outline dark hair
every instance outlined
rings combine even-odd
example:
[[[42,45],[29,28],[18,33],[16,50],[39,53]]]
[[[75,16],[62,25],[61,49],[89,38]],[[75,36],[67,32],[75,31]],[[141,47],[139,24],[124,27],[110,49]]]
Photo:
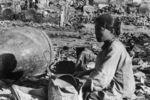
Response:
[[[100,16],[96,18],[95,23],[97,25],[101,27],[103,27],[107,29],[108,29],[113,26],[113,17],[111,15],[107,14],[104,14],[100,15]]]
[[[103,27],[104,28],[109,30],[115,35],[119,35],[120,33],[119,29],[120,31],[120,24],[121,22],[117,16],[117,18],[113,18],[110,14],[103,14],[99,16],[95,19],[95,24],[97,28]]]

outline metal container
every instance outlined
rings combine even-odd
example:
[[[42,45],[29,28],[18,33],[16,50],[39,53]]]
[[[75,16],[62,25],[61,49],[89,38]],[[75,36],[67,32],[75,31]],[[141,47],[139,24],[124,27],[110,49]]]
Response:
[[[17,66],[15,70],[13,71],[24,71],[24,76],[35,76],[43,74],[43,73],[46,69],[51,64],[53,56],[52,55],[52,45],[50,39],[46,34],[46,33],[42,31],[35,28],[27,27],[14,27],[16,28],[5,29],[0,31],[0,54],[9,53],[13,54],[16,57],[17,61]]]

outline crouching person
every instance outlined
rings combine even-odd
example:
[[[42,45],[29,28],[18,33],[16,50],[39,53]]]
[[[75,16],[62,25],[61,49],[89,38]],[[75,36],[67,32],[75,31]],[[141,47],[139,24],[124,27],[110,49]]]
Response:
[[[96,38],[98,42],[104,42],[104,44],[102,48],[102,50],[97,56],[96,64],[95,65],[95,69],[90,73],[89,77],[86,81],[82,88],[84,100],[131,100],[135,90],[135,82],[132,67],[132,61],[129,55],[124,46],[116,37],[115,32],[113,27],[114,23],[114,20],[112,16],[108,14],[104,14],[96,18],[95,25],[95,32]]]

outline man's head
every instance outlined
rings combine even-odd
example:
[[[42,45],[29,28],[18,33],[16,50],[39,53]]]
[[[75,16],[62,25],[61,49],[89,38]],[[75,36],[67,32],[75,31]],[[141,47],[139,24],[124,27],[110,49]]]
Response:
[[[96,18],[95,23],[95,31],[96,37],[98,42],[102,42],[112,39],[114,36],[113,32],[114,34],[113,29],[114,19],[111,15],[107,14],[102,14],[104,15],[100,15],[100,16]]]

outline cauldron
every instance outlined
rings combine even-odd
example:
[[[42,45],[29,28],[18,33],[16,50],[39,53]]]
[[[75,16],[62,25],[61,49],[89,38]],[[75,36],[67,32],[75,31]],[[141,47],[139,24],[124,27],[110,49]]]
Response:
[[[44,73],[47,67],[51,64],[53,56],[52,49],[52,45],[50,39],[46,34],[46,33],[38,29],[30,27],[13,27],[15,28],[6,29],[2,29],[0,32],[0,55],[9,53],[10,54],[14,55],[17,62],[16,67],[13,71],[13,72],[22,71],[25,73],[22,75],[30,77],[40,75]]]

